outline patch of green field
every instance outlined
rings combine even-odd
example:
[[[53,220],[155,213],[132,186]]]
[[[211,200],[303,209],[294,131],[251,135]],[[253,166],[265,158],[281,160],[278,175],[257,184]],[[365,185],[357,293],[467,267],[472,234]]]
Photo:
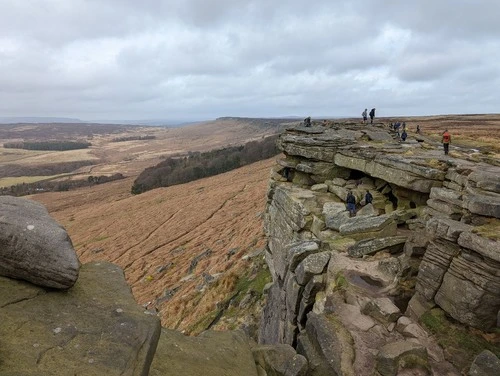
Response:
[[[27,183],[25,184],[34,183],[40,181],[49,180],[67,175],[65,174],[59,174],[61,175],[45,176],[31,176],[15,177],[1,178],[0,181],[0,187],[9,187],[18,184]]]

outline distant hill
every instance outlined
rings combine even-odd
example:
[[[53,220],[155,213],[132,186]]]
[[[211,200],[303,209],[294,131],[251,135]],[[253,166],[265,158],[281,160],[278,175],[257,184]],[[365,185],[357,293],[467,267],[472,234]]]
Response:
[[[6,124],[29,123],[85,123],[82,120],[74,118],[50,117],[0,117],[0,124]]]

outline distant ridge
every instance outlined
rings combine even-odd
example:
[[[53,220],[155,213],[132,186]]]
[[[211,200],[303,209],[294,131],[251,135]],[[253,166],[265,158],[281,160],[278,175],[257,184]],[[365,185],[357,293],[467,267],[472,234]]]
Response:
[[[49,117],[0,117],[0,124],[27,123],[84,123],[86,122],[79,119],[73,118]]]

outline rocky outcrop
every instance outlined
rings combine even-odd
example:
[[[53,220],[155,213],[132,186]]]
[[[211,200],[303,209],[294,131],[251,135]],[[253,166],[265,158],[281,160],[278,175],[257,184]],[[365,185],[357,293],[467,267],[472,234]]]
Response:
[[[158,317],[149,315],[136,303],[125,280],[122,270],[114,264],[102,262],[83,265],[78,279],[73,287],[65,291],[48,290],[23,281],[0,277],[0,336],[2,344],[0,363],[0,374],[39,375],[54,375],[65,374],[70,368],[72,373],[87,375],[147,375],[153,358],[160,333],[160,325]]]
[[[434,146],[413,141],[403,143],[382,127],[366,128],[354,125],[336,124],[326,127],[291,127],[280,137],[279,144],[284,154],[272,176],[265,225],[269,241],[265,257],[274,279],[262,318],[259,341],[263,343],[279,343],[292,345],[309,360],[310,375],[388,374],[393,375],[413,369],[418,373],[459,374],[458,370],[446,359],[440,346],[418,321],[426,311],[437,305],[449,315],[463,324],[486,330],[495,327],[500,305],[498,223],[499,168],[464,159],[450,158],[435,152]],[[352,217],[346,209],[346,197],[349,189],[356,198],[358,215]],[[368,190],[373,197],[373,202],[365,206],[365,195]]]
[[[28,281],[40,286],[61,289],[66,289],[72,286],[77,280],[80,265],[70,239],[65,230],[50,217],[44,206],[33,201],[7,196],[0,196],[0,275]]]

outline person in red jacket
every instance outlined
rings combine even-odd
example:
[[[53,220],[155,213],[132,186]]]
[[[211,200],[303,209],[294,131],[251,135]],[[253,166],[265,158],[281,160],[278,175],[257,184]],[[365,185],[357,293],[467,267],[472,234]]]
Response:
[[[449,145],[451,142],[451,136],[447,129],[446,129],[442,136],[442,141],[445,155],[448,155],[449,149]]]

